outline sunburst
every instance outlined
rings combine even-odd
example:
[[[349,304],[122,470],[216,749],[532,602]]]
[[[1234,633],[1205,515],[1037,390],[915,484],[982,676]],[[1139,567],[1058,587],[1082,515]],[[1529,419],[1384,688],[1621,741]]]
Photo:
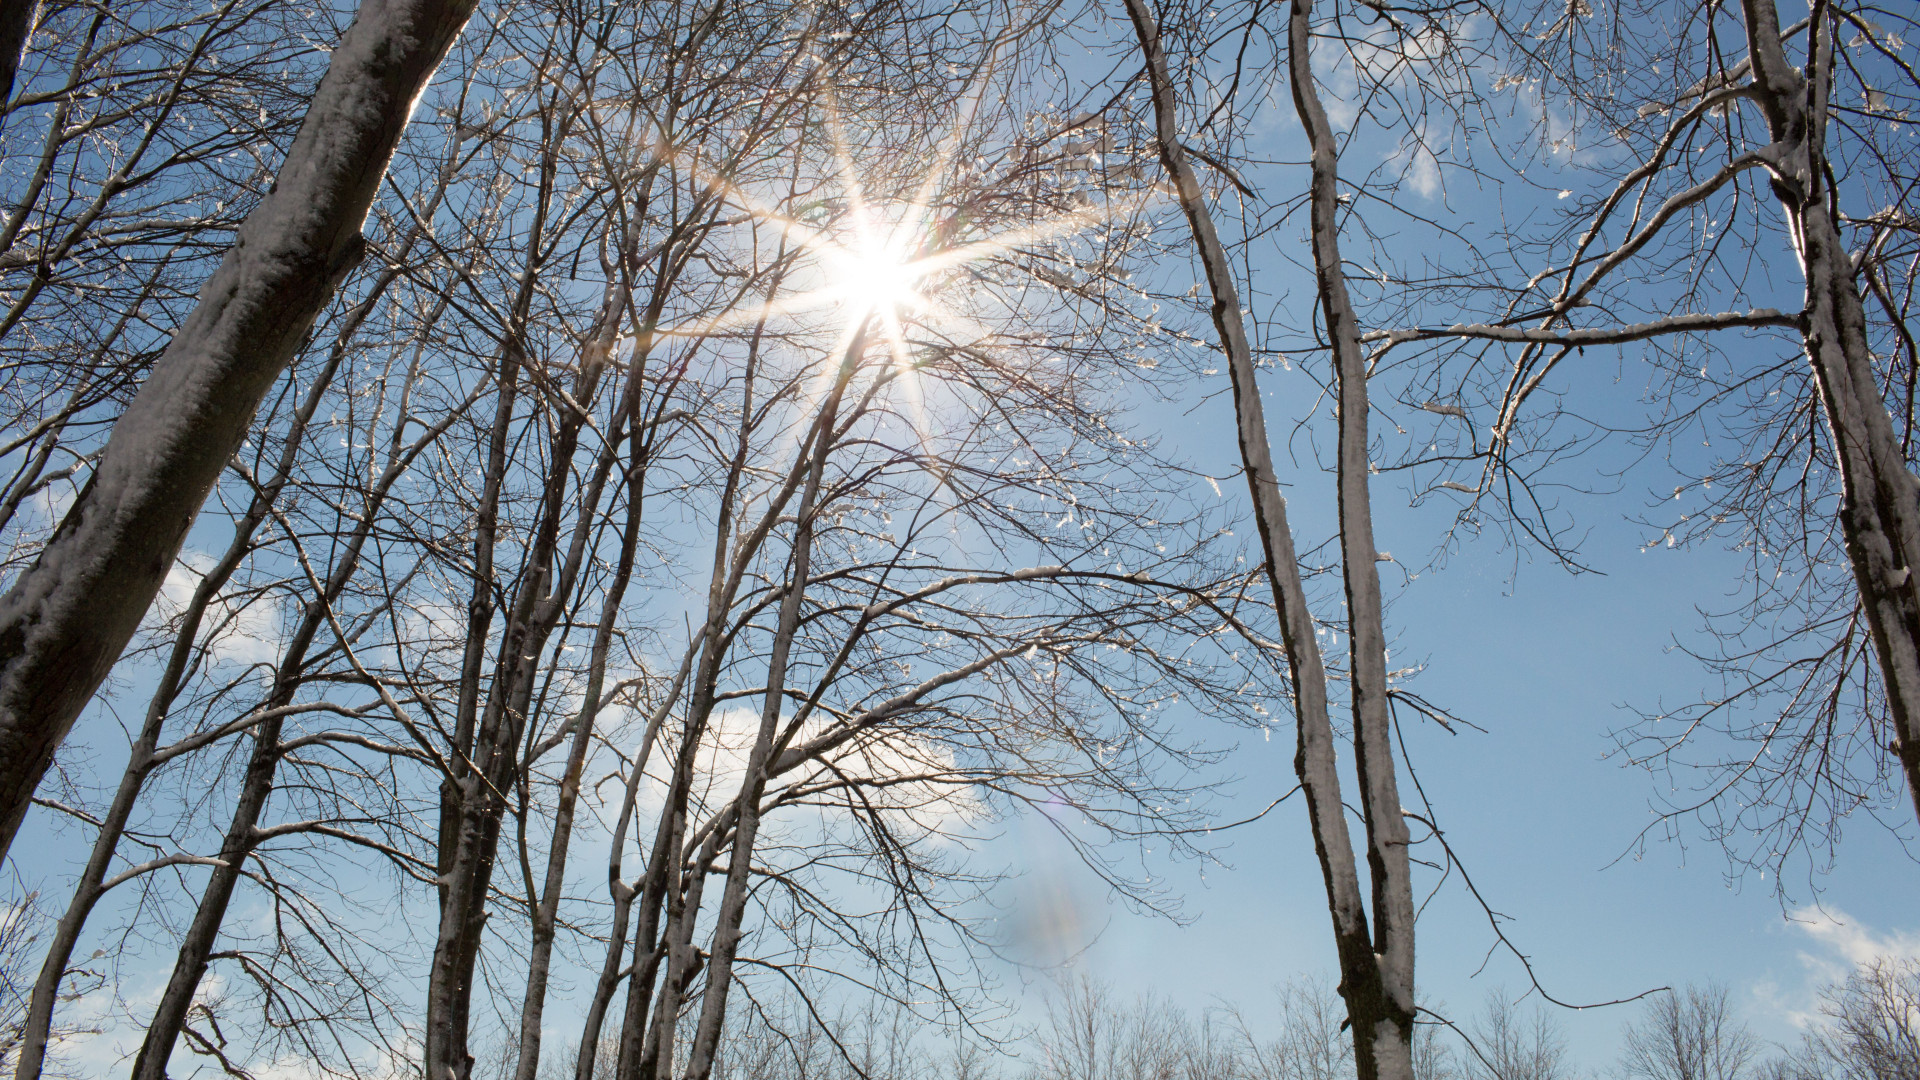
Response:
[[[773,318],[805,318],[812,312],[832,311],[839,320],[836,354],[860,340],[881,340],[902,376],[915,368],[906,328],[910,325],[959,332],[975,347],[989,344],[999,334],[964,313],[965,302],[948,302],[961,280],[953,271],[1089,230],[1140,211],[1161,194],[1159,186],[1107,193],[1105,198],[973,239],[960,240],[949,222],[941,221],[944,188],[952,181],[951,167],[985,93],[992,64],[984,65],[911,196],[898,201],[870,199],[866,180],[851,149],[839,105],[830,81],[825,88],[826,122],[845,212],[830,224],[816,224],[786,213],[725,178],[704,175],[706,182],[754,219],[780,228],[784,239],[799,246],[818,275],[808,288],[756,304],[738,306],[724,315],[661,329],[666,336],[700,336]]]
[[[852,245],[817,245],[828,285],[827,291],[845,303],[855,318],[866,313],[896,320],[901,316],[932,309],[931,301],[920,291],[920,281],[936,268],[926,259],[914,259],[904,250],[908,245],[904,230],[888,230],[888,235],[878,235],[870,224],[863,222],[855,226]]]

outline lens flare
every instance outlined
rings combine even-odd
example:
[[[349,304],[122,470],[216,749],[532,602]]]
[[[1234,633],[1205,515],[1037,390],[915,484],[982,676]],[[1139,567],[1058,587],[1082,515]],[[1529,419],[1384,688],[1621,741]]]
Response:
[[[902,259],[892,248],[896,245],[870,242],[863,236],[851,246],[824,248],[821,253],[829,289],[841,297],[848,307],[861,314],[871,313],[887,319],[929,308],[928,300],[920,291],[921,282],[931,268],[924,260],[913,261]]]

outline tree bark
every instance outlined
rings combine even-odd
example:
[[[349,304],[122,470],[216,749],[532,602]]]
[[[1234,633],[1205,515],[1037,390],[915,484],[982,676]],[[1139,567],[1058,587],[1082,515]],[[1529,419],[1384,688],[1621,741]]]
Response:
[[[1786,217],[1806,281],[1804,345],[1826,417],[1843,486],[1842,529],[1878,658],[1896,739],[1894,746],[1920,816],[1920,584],[1913,571],[1920,566],[1920,485],[1908,465],[1873,371],[1865,313],[1854,266],[1837,224],[1825,150],[1828,88],[1833,60],[1832,24],[1824,17],[1809,22],[1811,78],[1790,63],[1783,47],[1776,7],[1772,0],[1745,0],[1744,7],[1756,103],[1766,117],[1773,143],[1767,150],[1772,187]]]
[[[716,920],[707,968],[707,983],[685,1073],[685,1080],[708,1080],[717,1054],[731,979],[731,970],[741,936],[755,840],[760,819],[760,799],[770,776],[771,755],[782,712],[789,654],[798,628],[811,559],[815,512],[828,456],[834,445],[838,407],[864,350],[866,333],[863,325],[847,348],[833,384],[821,408],[811,463],[795,514],[795,530],[786,591],[782,598],[763,697],[763,713],[735,807],[736,819],[725,887]],[[670,1043],[659,1050],[658,1061],[670,1063]],[[684,915],[688,931],[697,912]],[[705,866],[696,863],[695,872],[704,876]],[[672,1017],[668,1017],[666,1031],[671,1034]]]
[[[1367,859],[1372,889],[1372,933],[1341,933],[1342,985],[1355,1038],[1357,1076],[1411,1079],[1414,1000],[1414,914],[1408,830],[1397,791],[1387,687],[1383,612],[1370,505],[1367,365],[1339,251],[1338,144],[1313,82],[1310,51],[1311,0],[1294,0],[1289,19],[1289,76],[1297,110],[1311,146],[1310,223],[1317,289],[1337,375],[1339,407],[1338,476],[1339,529],[1350,641],[1350,682],[1356,770],[1367,837]]]
[[[1229,253],[1221,242],[1177,128],[1178,104],[1155,17],[1146,0],[1124,0],[1147,63],[1160,155],[1198,250],[1213,298],[1212,314],[1232,383],[1238,438],[1295,693],[1298,746],[1295,761],[1326,886],[1360,1080],[1411,1080],[1412,896],[1407,871],[1406,829],[1394,788],[1386,715],[1384,646],[1366,480],[1365,365],[1338,261],[1334,144],[1312,83],[1307,37],[1310,4],[1294,3],[1289,24],[1289,65],[1297,109],[1313,146],[1312,231],[1320,299],[1333,343],[1341,390],[1340,487],[1342,554],[1348,593],[1353,656],[1356,747],[1367,827],[1375,919],[1371,929],[1343,808],[1326,675],[1271,454],[1263,408]]]
[[[646,445],[640,429],[635,428],[627,471],[627,508],[614,577],[603,600],[589,662],[588,681],[574,725],[568,760],[561,786],[542,893],[532,921],[528,985],[523,999],[519,1052],[514,1080],[534,1080],[539,1066],[542,1021],[556,924],[576,804],[596,716],[600,709],[607,664],[621,603],[633,571],[641,521]],[[590,347],[602,363],[613,346],[630,291],[623,285],[610,285],[603,306],[601,324]],[[637,411],[642,383],[642,355],[636,350],[633,370],[629,373],[628,399],[623,411],[632,416]]]
[[[473,9],[473,0],[367,0],[337,47],[273,189],[247,219],[189,316],[112,432],[98,466],[38,559],[0,600],[0,857],[9,847],[54,752],[123,649],[153,599],[205,497],[242,439],[265,392],[290,361],[317,315],[364,250],[361,227],[416,101]]]
[[[37,16],[38,0],[0,0],[0,125],[4,125],[5,107],[11,100],[19,68]]]
[[[470,1000],[469,978],[458,977],[466,945],[445,939],[448,933],[474,920],[471,904],[458,900],[454,883],[472,875],[474,869],[458,865],[463,852],[473,852],[476,839],[461,835],[469,823],[465,808],[487,780],[476,771],[476,734],[487,643],[495,610],[493,565],[498,532],[498,508],[507,468],[506,448],[522,363],[517,340],[509,340],[501,351],[496,411],[489,433],[488,455],[481,501],[475,512],[474,556],[468,618],[448,773],[442,778],[436,846],[437,893],[440,915],[440,934],[429,971],[424,1058],[430,1062],[448,1062],[449,1075],[463,1078],[471,1065],[465,1038]],[[524,310],[533,274],[530,268],[524,276],[515,316]],[[477,956],[479,925],[471,926],[472,955]],[[456,919],[452,913],[457,902],[467,914]],[[490,861],[492,840],[486,841]]]

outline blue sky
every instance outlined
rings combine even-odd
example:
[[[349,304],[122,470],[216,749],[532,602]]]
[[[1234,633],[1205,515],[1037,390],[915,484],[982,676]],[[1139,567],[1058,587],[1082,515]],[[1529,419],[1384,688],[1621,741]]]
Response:
[[[1413,754],[1453,845],[1545,985],[1566,1001],[1599,1001],[1709,978],[1729,986],[1740,1013],[1765,1037],[1791,1040],[1823,982],[1874,951],[1920,952],[1920,924],[1911,905],[1920,870],[1893,836],[1862,814],[1848,830],[1834,873],[1794,884],[1787,904],[1757,875],[1729,883],[1724,858],[1710,842],[1632,844],[1648,821],[1652,779],[1603,756],[1633,708],[1691,700],[1707,685],[1705,672],[1671,647],[1696,635],[1700,608],[1720,606],[1746,573],[1745,561],[1719,550],[1643,550],[1645,531],[1625,521],[1665,479],[1656,465],[1627,473],[1617,494],[1576,500],[1590,574],[1575,576],[1492,533],[1463,546],[1439,568],[1427,567],[1451,513],[1442,501],[1411,510],[1397,476],[1376,479],[1377,544],[1419,577],[1399,591],[1388,617],[1397,662],[1416,657],[1427,666],[1413,688],[1481,729],[1448,736],[1426,727],[1412,733]],[[1224,837],[1220,865],[1156,861],[1193,921],[1183,926],[1114,904],[1037,821],[1015,821],[983,854],[1009,863],[1021,876],[1006,890],[1014,951],[1041,965],[1085,948],[1072,968],[1109,981],[1123,994],[1156,992],[1191,1007],[1234,1001],[1256,1016],[1270,986],[1297,975],[1333,975],[1325,896],[1298,801]],[[1519,965],[1497,951],[1484,913],[1455,879],[1427,908],[1419,927],[1419,981],[1430,1001],[1470,1014],[1489,990],[1523,991]],[[1229,432],[1225,374],[1194,383],[1191,398],[1137,408],[1132,420],[1218,480],[1229,501],[1242,491]],[[1196,723],[1196,735],[1237,749],[1223,769],[1239,778],[1216,809],[1224,821],[1254,812],[1293,785],[1291,724],[1260,733]],[[1331,479],[1302,460],[1286,475],[1303,549],[1329,534]],[[1572,378],[1584,405],[1628,416],[1638,360],[1599,360]],[[1562,1014],[1579,1063],[1597,1070],[1605,1065],[1632,1007]],[[1256,260],[1249,296],[1273,298],[1304,320],[1298,249],[1278,244],[1279,257]],[[1303,408],[1316,389],[1298,368],[1266,371],[1276,432]],[[1456,186],[1447,216],[1494,220],[1498,188]],[[1513,194],[1513,206],[1552,205],[1564,160],[1545,161],[1533,177],[1543,188]],[[1296,129],[1283,107],[1262,120],[1276,157],[1298,156]],[[105,775],[116,775],[123,751],[103,725],[88,731]],[[1437,173],[1407,184],[1407,205],[1438,213]],[[1625,451],[1613,446],[1579,464],[1601,472],[1626,466]],[[1350,172],[1366,172],[1387,153],[1379,145],[1353,151]],[[1297,189],[1298,171],[1270,170],[1276,201]],[[582,850],[574,863],[583,879],[594,876],[598,852]],[[1060,972],[1006,971],[1039,989]],[[1911,815],[1899,803],[1891,817],[1911,836]]]
[[[1660,986],[1714,980],[1727,985],[1742,1016],[1763,1037],[1793,1042],[1823,983],[1875,951],[1920,952],[1920,925],[1911,912],[1920,870],[1894,835],[1863,813],[1851,819],[1832,874],[1790,880],[1787,904],[1755,873],[1730,882],[1721,849],[1694,834],[1685,845],[1652,839],[1636,853],[1633,838],[1650,821],[1651,776],[1606,758],[1609,732],[1633,716],[1629,707],[1679,703],[1709,689],[1703,669],[1670,647],[1698,634],[1700,608],[1718,607],[1746,573],[1743,561],[1720,550],[1643,549],[1644,530],[1623,520],[1652,481],[1645,470],[1630,475],[1622,495],[1587,500],[1580,515],[1591,528],[1582,551],[1596,573],[1575,575],[1486,536],[1402,589],[1389,614],[1395,654],[1426,660],[1412,688],[1487,732],[1411,731],[1412,751],[1453,846],[1548,990],[1567,1002],[1605,1001]],[[1020,903],[1038,906],[1037,925],[1075,927],[1088,949],[1076,966],[1126,993],[1158,993],[1196,1007],[1220,998],[1257,1010],[1272,985],[1300,973],[1337,978],[1322,885],[1297,798],[1261,822],[1234,831],[1221,868],[1176,863],[1165,870],[1195,921],[1184,927],[1109,903],[1088,876],[1055,857],[1029,859]],[[1517,995],[1528,983],[1517,962],[1495,951],[1487,919],[1455,879],[1426,910],[1418,926],[1419,985],[1430,999],[1467,1014],[1497,987]],[[1241,778],[1222,819],[1254,812],[1293,785],[1291,725],[1266,740],[1247,732],[1214,732],[1240,745],[1228,768]],[[1443,507],[1409,508],[1397,482],[1376,478],[1379,545],[1408,563],[1432,551],[1448,516]],[[1576,1062],[1595,1070],[1611,1062],[1618,1030],[1637,1006],[1560,1012]],[[1303,537],[1326,518],[1310,493],[1328,478],[1303,472],[1292,500]],[[1217,397],[1184,419],[1197,455],[1205,460],[1207,413],[1227,406]],[[1014,829],[1014,841],[1049,851],[1039,829]]]
[[[1629,522],[1675,484],[1667,460],[1694,467],[1716,451],[1702,446],[1670,446],[1642,461],[1617,440],[1558,470],[1559,478],[1615,491],[1566,499],[1589,573],[1575,575],[1490,531],[1429,567],[1452,513],[1443,498],[1413,509],[1398,475],[1374,478],[1377,545],[1418,576],[1394,597],[1388,616],[1395,667],[1416,658],[1427,666],[1411,688],[1486,731],[1446,736],[1428,726],[1410,733],[1413,755],[1452,844],[1544,984],[1563,1001],[1606,1001],[1662,986],[1714,980],[1727,986],[1741,1015],[1763,1038],[1794,1041],[1823,984],[1873,953],[1920,951],[1920,924],[1912,905],[1920,868],[1902,845],[1915,835],[1913,810],[1903,790],[1884,813],[1895,833],[1862,811],[1849,820],[1833,872],[1790,878],[1783,896],[1757,872],[1730,879],[1722,850],[1692,829],[1676,844],[1656,831],[1642,849],[1633,842],[1650,820],[1655,779],[1608,756],[1609,734],[1644,709],[1683,704],[1712,689],[1708,674],[1674,645],[1701,645],[1702,609],[1725,609],[1751,571],[1746,560],[1721,548],[1645,548],[1650,531]],[[1014,840],[1048,856],[1025,859],[1029,927],[1073,928],[1035,950],[1078,947],[1099,931],[1078,966],[1126,993],[1156,992],[1195,1007],[1217,998],[1256,1008],[1270,985],[1297,973],[1335,976],[1328,916],[1303,810],[1296,802],[1234,833],[1223,867],[1168,867],[1194,922],[1183,928],[1114,906],[1026,828]],[[1543,152],[1521,178],[1477,180],[1449,168],[1408,169],[1393,201],[1484,238],[1495,228],[1529,228],[1591,195],[1619,152],[1603,140],[1580,151]],[[1498,953],[1484,913],[1455,879],[1427,908],[1419,925],[1419,982],[1428,998],[1464,1015],[1495,987],[1516,995],[1528,985],[1518,963]],[[1319,390],[1297,369],[1262,372],[1278,460],[1303,550],[1330,535],[1332,478],[1277,443]],[[1227,376],[1216,373],[1193,390],[1208,399],[1165,405],[1137,417],[1220,481],[1229,500],[1244,490],[1228,435]],[[1558,374],[1572,408],[1602,421],[1629,426],[1647,415],[1637,398],[1652,372],[1634,350],[1579,357]],[[1273,302],[1276,325],[1299,327],[1308,312],[1303,228],[1290,222],[1251,256],[1242,292]],[[1228,768],[1241,778],[1223,820],[1254,812],[1293,785],[1291,725],[1264,741],[1254,732],[1213,732],[1240,745]],[[1751,292],[1726,305],[1797,307],[1801,284],[1765,206]],[[1577,1063],[1596,1072],[1611,1063],[1618,1031],[1637,1006],[1561,1013]],[[1426,227],[1378,207],[1365,211],[1374,229],[1398,229],[1382,247],[1412,266],[1448,247]],[[1289,101],[1250,121],[1255,149],[1284,162],[1304,155]],[[1349,180],[1393,160],[1394,140],[1362,133],[1341,160]],[[1302,186],[1299,171],[1273,165],[1253,181],[1271,206]],[[1734,363],[1794,353],[1792,335],[1762,344],[1722,340]],[[1545,115],[1518,90],[1510,127]],[[1362,264],[1371,255],[1349,228],[1346,257]],[[1344,89],[1338,73],[1327,79],[1330,98]]]

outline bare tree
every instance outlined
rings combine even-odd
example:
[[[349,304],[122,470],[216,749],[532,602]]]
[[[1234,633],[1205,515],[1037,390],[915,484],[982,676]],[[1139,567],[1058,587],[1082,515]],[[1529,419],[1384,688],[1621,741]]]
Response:
[[[1451,325],[1374,331],[1377,362],[1412,341],[1456,342],[1410,404],[1439,416],[1434,439],[1393,467],[1419,474],[1429,492],[1460,500],[1466,527],[1500,514],[1576,568],[1564,509],[1545,500],[1551,465],[1609,435],[1628,434],[1645,452],[1698,438],[1711,453],[1671,453],[1679,482],[1641,517],[1663,547],[1723,538],[1750,560],[1741,600],[1709,622],[1719,641],[1696,654],[1724,681],[1723,692],[1619,734],[1629,761],[1692,779],[1663,809],[1667,825],[1692,817],[1739,862],[1779,876],[1792,858],[1830,852],[1841,819],[1905,786],[1904,801],[1919,811],[1906,685],[1916,664],[1905,557],[1916,503],[1911,444],[1912,150],[1887,121],[1917,101],[1913,70],[1891,50],[1910,17],[1846,4],[1816,4],[1809,17],[1784,28],[1772,2],[1680,8],[1630,4],[1601,15],[1556,4],[1499,8],[1494,25],[1517,95],[1565,110],[1566,128],[1529,127],[1522,152],[1560,161],[1576,147],[1602,148],[1613,164],[1585,169],[1595,188],[1540,192],[1543,207],[1579,194],[1547,234],[1504,245],[1466,242],[1471,257],[1427,296],[1482,297],[1483,315]],[[1652,366],[1645,425],[1622,434],[1555,400],[1555,375],[1597,348],[1637,354]],[[1496,380],[1479,381],[1493,350],[1512,349]],[[1774,287],[1768,267],[1798,277],[1798,297]]]
[[[1824,1008],[1829,1025],[1810,1036],[1807,1057],[1813,1065],[1824,1066],[1836,1080],[1888,1080],[1915,1075],[1920,1068],[1920,962],[1910,958],[1880,958],[1861,965],[1839,984],[1826,991]]]
[[[1470,1027],[1471,1052],[1464,1056],[1467,1076],[1473,1080],[1569,1080],[1573,1073],[1566,1060],[1566,1042],[1555,1020],[1537,1004],[1523,1014],[1518,1002],[1497,991],[1489,995],[1484,1009]]]
[[[1338,1080],[1350,1075],[1351,1052],[1344,1035],[1324,1025],[1337,1001],[1322,988],[1304,983],[1280,991],[1279,1034],[1265,1041],[1253,1032],[1241,1011],[1231,1010],[1220,1024],[1209,1010],[1196,1016],[1165,999],[1142,995],[1131,1002],[1118,1001],[1111,988],[1082,974],[1066,983],[1047,1000],[1047,1022],[1035,1039],[1038,1056],[1032,1075],[1043,1080],[1233,1080],[1244,1076]],[[1292,1058],[1294,1051],[1307,1051],[1305,1059]]]
[[[1841,521],[1861,603],[1877,651],[1895,738],[1916,814],[1920,816],[1920,581],[1914,580],[1913,567],[1920,567],[1920,490],[1876,379],[1859,272],[1842,233],[1829,186],[1827,97],[1832,91],[1835,37],[1848,24],[1843,14],[1816,8],[1809,22],[1805,71],[1788,60],[1773,0],[1748,0],[1743,4],[1753,101],[1764,116],[1773,141],[1759,152],[1782,210],[1807,286],[1801,334],[1830,429],[1843,491]],[[1909,91],[1920,91],[1920,79],[1910,79]]]
[[[1347,1036],[1343,1003],[1333,989],[1320,980],[1300,979],[1276,988],[1279,1035],[1262,1040],[1240,1010],[1233,1011],[1234,1027],[1241,1036],[1251,1075],[1261,1080],[1342,1080],[1352,1074],[1354,1053],[1351,1037]]]
[[[1231,375],[1241,451],[1275,604],[1280,614],[1299,737],[1296,769],[1306,800],[1327,894],[1361,1080],[1410,1077],[1415,1016],[1413,895],[1409,830],[1398,793],[1387,683],[1386,642],[1370,500],[1369,372],[1340,249],[1341,198],[1337,139],[1327,118],[1312,68],[1313,4],[1299,1],[1291,6],[1284,36],[1285,76],[1309,144],[1311,166],[1307,201],[1320,328],[1331,356],[1331,383],[1337,388],[1339,545],[1346,596],[1351,723],[1371,900],[1365,899],[1344,814],[1327,675],[1280,490],[1232,258],[1219,238],[1206,196],[1179,132],[1180,107],[1155,14],[1143,0],[1129,0],[1127,7],[1146,61],[1160,158],[1172,180],[1212,293],[1212,319]]]
[[[1651,998],[1641,1019],[1626,1027],[1620,1069],[1627,1076],[1649,1080],[1739,1080],[1756,1075],[1762,1046],[1749,1030],[1731,1015],[1726,988],[1710,984],[1704,987],[1691,986]]]
[[[275,186],[236,236],[233,249],[204,289],[201,305],[174,338],[116,428],[98,465],[53,538],[0,602],[0,803],[0,854],[10,843],[55,750],[144,615],[205,496],[245,433],[260,400],[294,354],[315,318],[365,249],[360,229],[415,101],[471,12],[471,3],[369,3],[340,42]]]
[[[343,1075],[417,1053],[430,1080],[687,1077],[932,1076],[913,1049],[916,1023],[969,1027],[983,992],[971,964],[995,945],[973,912],[996,878],[968,850],[1001,816],[1036,811],[1124,898],[1148,908],[1167,900],[1128,853],[1162,845],[1192,854],[1211,760],[1168,716],[1178,708],[1264,727],[1287,683],[1346,1000],[1302,989],[1284,1002],[1281,1047],[1159,1002],[1098,1016],[1059,1060],[1092,1080],[1444,1075],[1413,985],[1413,812],[1402,807],[1393,686],[1371,512],[1375,398],[1343,242],[1356,227],[1312,45],[1360,49],[1342,8],[1259,9],[1246,27],[1290,89],[1312,150],[1304,208],[1318,316],[1297,320],[1336,419],[1343,622],[1320,624],[1287,517],[1257,379],[1279,354],[1249,336],[1242,240],[1219,236],[1219,192],[1249,193],[1223,137],[1183,125],[1210,90],[1182,56],[1205,54],[1204,18],[1129,3],[1154,118],[1061,72],[1054,16],[1106,20],[1049,6],[1015,17],[987,4],[792,5],[729,1],[694,5],[528,5],[447,45],[449,76],[422,98],[371,217],[375,272],[351,278],[310,343],[288,338],[289,370],[256,373],[268,407],[238,420],[214,511],[235,526],[222,555],[174,563],[183,580],[120,671],[161,673],[112,798],[78,789],[45,796],[55,826],[92,839],[31,999],[29,1034],[50,1048],[94,938],[119,938],[114,1007],[146,1032],[135,1075],[159,1078],[187,1052],[234,1072],[290,1055]],[[1121,406],[1205,337],[1171,326],[1194,298],[1159,294],[1154,202],[1171,189],[1206,272],[1260,535],[1252,553]],[[68,395],[13,411],[21,473],[0,494],[0,517],[87,469],[100,431],[147,360],[75,333],[61,364],[36,366],[0,326],[20,372]],[[120,292],[189,313],[164,267],[68,259],[55,211],[34,211],[37,263],[84,265]],[[134,964],[156,954],[173,965],[158,1007],[119,992]],[[579,1029],[557,1048],[549,999],[572,979],[586,998]],[[42,558],[57,563],[99,507],[84,500]],[[73,240],[87,251],[148,251],[116,243],[118,218]],[[87,34],[63,8],[51,18],[63,49]],[[221,653],[236,632],[261,639],[245,665]],[[13,325],[26,322],[66,294],[43,285]],[[1354,783],[1362,839],[1350,836],[1341,786]],[[170,47],[208,29],[189,19],[162,35]],[[1359,772],[1341,777],[1340,744],[1351,736]],[[36,551],[38,536],[16,521],[17,552]],[[837,1010],[853,994],[883,1012]]]

